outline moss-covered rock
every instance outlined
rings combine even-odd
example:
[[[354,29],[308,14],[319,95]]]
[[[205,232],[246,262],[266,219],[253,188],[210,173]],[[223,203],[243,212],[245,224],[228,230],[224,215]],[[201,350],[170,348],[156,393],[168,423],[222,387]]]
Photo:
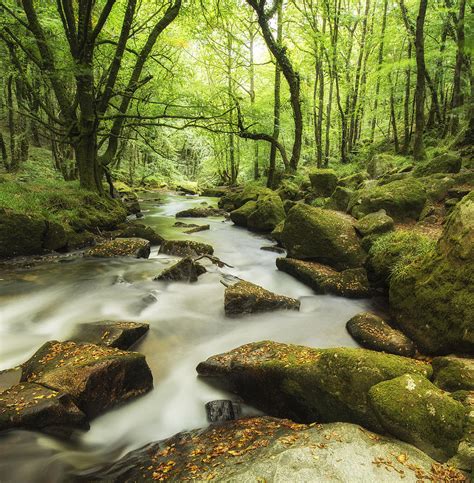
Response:
[[[284,296],[275,294],[255,284],[245,281],[240,281],[227,287],[225,291],[224,304],[225,314],[231,317],[246,314],[272,311],[277,310],[299,310],[300,304],[299,300]]]
[[[369,179],[369,173],[362,171],[339,179],[338,184],[340,186],[352,189],[357,189],[361,183]]]
[[[381,210],[377,212],[367,215],[362,218],[354,225],[357,232],[363,237],[370,235],[377,234],[385,233],[394,229],[394,220],[386,214],[385,210]]]
[[[294,181],[288,180],[283,180],[276,192],[278,196],[283,200],[281,201],[290,200],[298,200],[301,196],[301,191],[298,185]]]
[[[199,276],[207,272],[206,270],[202,265],[195,261],[190,257],[186,257],[161,272],[158,276],[153,279],[156,281],[177,281],[193,283],[197,281]]]
[[[215,252],[211,245],[203,243],[190,240],[165,240],[161,245],[159,253],[183,257],[194,257],[204,255],[211,255]]]
[[[152,389],[153,382],[151,372],[143,355],[138,353],[122,351],[118,349],[86,343],[64,342],[51,341],[44,344],[28,361],[23,364],[22,382],[34,382],[45,386],[51,389],[71,395],[76,405],[89,417],[93,417],[110,408],[127,400],[138,396]]]
[[[280,246],[282,242],[282,235],[285,222],[286,221],[281,221],[274,229],[271,233],[271,236]]]
[[[271,232],[279,223],[285,219],[285,212],[280,196],[271,195],[273,196],[262,196],[257,200],[255,209],[248,215],[247,224],[248,228],[256,231]]]
[[[352,189],[340,186],[337,186],[329,199],[325,204],[325,208],[331,209],[339,211],[346,212],[350,201],[352,197],[354,192]]]
[[[63,225],[59,223],[50,221],[46,221],[46,231],[44,237],[43,243],[43,247],[47,250],[61,250],[66,248],[68,244],[68,235],[66,230]]]
[[[348,331],[355,340],[364,347],[369,349],[410,357],[415,354],[415,347],[412,341],[401,332],[393,328],[379,316],[370,312],[364,312],[354,316],[347,322],[346,327]]]
[[[408,374],[374,385],[369,391],[369,401],[383,428],[391,434],[418,447],[434,458],[444,462],[456,453],[461,438],[463,434],[463,426],[465,418],[465,411],[463,405],[435,386],[427,378],[414,374]]]
[[[184,210],[183,210],[175,214],[176,218],[198,218],[213,217],[222,216],[226,213],[224,210],[210,207],[196,207]]]
[[[395,157],[389,154],[384,153],[380,153],[373,156],[367,164],[367,171],[372,178],[378,178],[385,174],[390,172],[396,170],[399,163]]]
[[[453,392],[460,390],[474,391],[474,360],[469,358],[463,358],[452,356],[445,357],[435,357],[432,362],[434,376],[433,381],[437,386],[444,390]]]
[[[242,206],[230,212],[230,218],[235,225],[246,227],[247,225],[248,218],[251,213],[256,210],[257,205],[256,201],[249,201]]]
[[[384,185],[361,189],[355,192],[349,204],[348,210],[357,218],[361,218],[366,215],[384,209],[389,216],[396,220],[418,219],[426,201],[427,195],[422,183],[411,177],[403,180],[394,181]]]
[[[19,429],[43,432],[57,436],[67,436],[76,430],[84,430],[89,428],[86,416],[76,405],[71,396],[35,383],[20,383],[0,393],[0,431],[10,429]]]
[[[143,224],[137,223],[131,223],[119,231],[118,238],[139,238],[147,240],[153,245],[159,245],[164,241],[163,237],[150,227]]]
[[[381,431],[382,428],[368,401],[368,393],[371,387],[380,382],[406,374],[431,376],[431,365],[399,356],[360,349],[345,348],[321,349],[264,341],[244,345],[227,353],[214,356],[198,365],[197,370],[199,374],[236,392],[247,402],[271,415],[290,418],[295,421],[310,423],[316,421],[321,422],[346,421],[364,425],[370,429]]]
[[[474,246],[473,242],[474,192],[456,206],[446,225],[436,248],[424,256],[418,263],[410,265],[400,276],[392,277],[390,283],[390,306],[399,326],[426,352],[437,354],[444,354],[452,352],[463,352],[472,353],[474,349],[474,280],[472,275],[474,271]]]
[[[359,267],[363,265],[366,256],[361,247],[350,218],[337,212],[308,206],[303,204],[297,204],[290,211],[284,225],[281,237],[290,258],[304,259],[316,261],[340,270]]]
[[[333,169],[315,169],[310,172],[309,176],[312,188],[317,197],[328,197],[332,194],[336,187],[338,183],[338,179],[336,174]]]
[[[113,240],[107,241],[87,250],[83,255],[87,257],[123,257],[144,258],[148,258],[150,254],[150,242],[147,240],[139,238],[117,238]]]
[[[452,153],[444,153],[430,160],[417,164],[413,171],[413,176],[418,177],[425,176],[436,173],[458,173],[461,168],[462,158],[458,154]]]
[[[423,184],[426,193],[429,201],[438,202],[444,200],[448,196],[449,190],[455,186],[455,182],[453,178],[449,176],[443,175],[436,174],[432,175],[423,177],[416,179]]]
[[[325,294],[331,294],[354,298],[359,298],[370,297],[371,291],[365,269],[361,268],[348,269],[339,272],[329,267],[316,262],[306,261],[288,258],[277,258],[276,263],[278,269],[293,276],[313,289],[316,293]]]
[[[232,211],[242,206],[249,201],[256,201],[261,195],[272,195],[275,193],[270,189],[254,183],[247,183],[244,188],[239,188],[232,191],[221,198],[218,203],[219,208],[225,209],[227,211]]]

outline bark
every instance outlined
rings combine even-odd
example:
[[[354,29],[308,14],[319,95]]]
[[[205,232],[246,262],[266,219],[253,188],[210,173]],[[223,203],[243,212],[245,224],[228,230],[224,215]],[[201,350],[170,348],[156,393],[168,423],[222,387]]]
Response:
[[[408,66],[405,73],[405,85],[404,108],[404,133],[403,146],[402,150],[403,154],[408,154],[409,150],[410,143],[411,137],[411,131],[410,102],[411,80],[411,69],[409,65]],[[408,59],[411,60],[412,45],[410,41],[408,44]]]
[[[463,104],[464,100],[463,98],[462,85],[463,67],[466,63],[464,22],[465,14],[466,0],[460,0],[456,28],[457,45],[456,60],[454,72],[453,85],[451,127],[450,129],[452,134],[456,134],[459,129],[459,114],[458,110]]]

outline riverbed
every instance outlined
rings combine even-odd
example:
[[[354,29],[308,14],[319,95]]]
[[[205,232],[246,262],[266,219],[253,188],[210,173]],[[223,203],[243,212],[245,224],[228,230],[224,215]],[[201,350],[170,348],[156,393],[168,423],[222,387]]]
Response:
[[[195,367],[203,359],[246,343],[262,340],[271,340],[317,347],[357,346],[345,330],[345,321],[370,306],[370,301],[319,295],[290,276],[277,270],[275,264],[278,254],[260,249],[273,243],[266,238],[235,226],[224,218],[184,219],[179,221],[210,225],[210,230],[188,235],[174,225],[176,212],[206,203],[214,206],[217,199],[173,194],[147,194],[141,205],[145,216],[140,221],[150,226],[167,239],[191,239],[211,244],[217,257],[232,267],[221,268],[206,263],[207,272],[194,284],[157,282],[152,279],[177,259],[157,252],[159,247],[153,247],[150,259],[86,259],[80,255],[61,258],[53,263],[41,264],[28,269],[0,268],[0,370],[10,368],[26,360],[45,342],[52,339],[65,340],[79,323],[101,320],[127,320],[150,323],[150,331],[133,349],[145,354],[154,376],[154,390],[142,397],[91,421],[91,429],[67,443],[38,433],[15,431],[0,434],[0,482],[65,482],[70,474],[110,462],[131,450],[182,431],[207,426],[204,404],[210,400],[234,397],[210,386],[196,377]],[[300,312],[283,311],[231,319],[225,318],[223,307],[224,287],[220,281],[227,276],[236,276],[262,286],[270,291],[300,299]],[[244,414],[254,414],[256,410],[244,406]]]

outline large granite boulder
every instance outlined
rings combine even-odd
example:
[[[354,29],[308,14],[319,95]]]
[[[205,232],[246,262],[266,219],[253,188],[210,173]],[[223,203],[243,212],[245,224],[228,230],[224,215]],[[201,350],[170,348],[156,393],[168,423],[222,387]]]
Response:
[[[472,275],[474,271],[474,191],[457,205],[447,222],[437,246],[418,262],[410,265],[401,276],[391,277],[389,294],[391,310],[398,324],[408,336],[412,338],[422,350],[432,354],[446,354],[452,352],[474,353],[474,279]]]
[[[336,187],[338,183],[338,179],[336,174],[333,169],[315,169],[310,172],[309,176],[312,188],[317,197],[328,197],[332,194]]]
[[[224,306],[226,316],[237,316],[246,314],[273,311],[276,310],[299,310],[300,304],[299,300],[284,296],[275,294],[255,284],[243,280],[227,287],[225,291]]]
[[[327,266],[314,262],[289,258],[277,258],[276,263],[278,269],[291,275],[313,289],[316,293],[323,294],[332,294],[352,298],[362,298],[370,296],[371,291],[366,272],[364,268],[356,268],[344,270],[339,272]]]
[[[214,251],[213,247],[211,245],[203,243],[190,240],[165,240],[161,245],[159,252],[165,254],[183,257],[195,257],[203,255],[212,255]]]
[[[106,258],[117,257],[148,258],[150,254],[151,245],[149,241],[141,238],[118,238],[99,244],[87,250],[83,255],[87,257],[102,257]]]
[[[372,433],[356,425],[344,423],[307,426],[268,417],[260,417],[235,421],[190,432],[181,433],[171,438],[133,451],[103,470],[83,473],[81,479],[89,482],[104,481],[130,482],[141,481],[223,481],[231,483],[252,482],[378,482],[397,483],[401,480],[407,483],[417,483],[422,481],[466,481],[466,476],[453,468],[439,464],[411,445]]]
[[[284,246],[287,250],[289,258],[293,258],[316,261],[339,270],[361,267],[364,263],[366,255],[362,249],[350,218],[335,211],[325,210],[298,203],[289,212],[284,225],[281,237]]]
[[[381,431],[382,427],[368,402],[368,392],[374,384],[406,374],[430,376],[432,370],[429,364],[399,356],[366,350],[349,348],[317,349],[268,341],[263,341],[244,345],[229,352],[211,357],[198,365],[197,372],[208,380],[235,392],[247,402],[273,416],[290,418],[296,421],[306,423],[343,421],[361,424],[373,430]]]
[[[185,257],[162,272],[153,279],[156,281],[178,281],[191,283],[197,281],[199,276],[207,272],[206,271],[205,267],[195,261],[190,257]]]
[[[44,386],[39,384],[26,382],[15,385],[0,394],[0,431],[10,429],[21,429],[39,431],[58,436],[68,436],[74,431],[80,429],[84,430],[89,428],[86,416],[76,405],[70,395]]]
[[[465,411],[463,405],[435,386],[425,377],[414,374],[406,374],[404,375],[375,385],[369,391],[369,401],[384,429],[391,434],[416,446],[437,460],[445,461],[456,453],[460,441],[463,434],[463,427],[465,419]]]
[[[144,356],[138,353],[122,351],[118,349],[87,343],[83,343],[50,341],[46,343],[26,362],[22,366],[23,371],[21,382],[32,382],[43,385],[53,390],[71,395],[74,402],[89,418],[96,416],[104,411],[129,399],[134,398],[151,390],[153,385],[152,375]]]
[[[346,327],[348,331],[355,340],[364,347],[369,349],[410,357],[415,354],[415,347],[412,341],[402,333],[392,327],[380,317],[375,314],[368,312],[364,312],[354,316],[347,322]]]

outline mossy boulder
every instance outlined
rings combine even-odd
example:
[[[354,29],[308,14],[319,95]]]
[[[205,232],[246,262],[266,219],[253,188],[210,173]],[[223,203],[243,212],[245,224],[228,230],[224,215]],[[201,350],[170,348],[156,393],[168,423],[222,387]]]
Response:
[[[432,384],[429,380],[422,376],[414,374],[406,374],[399,377],[374,385],[369,391],[369,402],[383,428],[389,433],[416,446],[434,458],[440,461],[445,461],[456,453],[460,440],[463,435],[463,428],[465,417],[465,410],[462,404],[452,399],[449,395]]]
[[[342,178],[338,180],[338,185],[343,187],[353,189],[353,190],[358,188],[360,184],[369,179],[369,173],[362,171]]]
[[[427,195],[423,185],[420,181],[410,177],[404,180],[394,181],[384,185],[361,189],[355,192],[349,204],[348,209],[356,218],[361,218],[371,213],[384,209],[389,216],[398,221],[413,219],[417,221],[427,199]]]
[[[83,343],[50,341],[46,343],[26,362],[22,366],[22,382],[32,382],[43,385],[53,390],[71,395],[74,402],[89,418],[96,416],[104,411],[125,401],[145,393],[152,389],[153,383],[151,372],[143,355],[138,353],[122,351],[118,349],[87,343]]]
[[[203,243],[190,240],[165,240],[161,245],[159,252],[160,253],[182,257],[195,257],[203,255],[211,255],[215,252],[211,245]]]
[[[249,201],[242,206],[230,212],[230,218],[235,225],[246,227],[247,225],[248,218],[251,213],[256,210],[257,205],[256,201]]]
[[[352,298],[359,298],[370,297],[371,291],[366,272],[364,268],[357,268],[344,270],[339,272],[329,267],[316,262],[306,261],[289,258],[277,258],[276,263],[278,269],[291,275],[310,287],[318,294],[332,294]]]
[[[455,352],[474,353],[474,288],[473,284],[474,262],[473,226],[474,214],[474,192],[461,201],[450,216],[436,248],[427,254],[417,263],[411,265],[399,276],[391,278],[389,295],[391,310],[399,326],[425,351],[432,354],[445,354]]]
[[[452,153],[444,153],[429,160],[416,165],[413,171],[413,176],[418,177],[425,176],[436,173],[457,173],[461,170],[462,158],[458,154]]]
[[[191,283],[197,281],[199,276],[206,273],[206,270],[202,265],[195,261],[190,257],[186,257],[161,272],[158,276],[153,279],[156,281],[178,281]]]
[[[449,176],[443,175],[436,174],[416,179],[423,184],[426,193],[429,201],[434,202],[438,202],[446,199],[450,190],[455,186],[455,182],[453,178]]]
[[[385,233],[394,229],[394,220],[386,214],[385,210],[381,210],[377,212],[367,215],[362,218],[354,225],[357,232],[363,237],[370,235],[377,234]]]
[[[218,203],[219,208],[225,209],[227,211],[232,211],[242,206],[249,201],[256,201],[260,196],[271,195],[275,193],[270,189],[253,183],[249,183],[243,188],[235,189],[221,198]]]
[[[279,244],[283,243],[282,242],[282,235],[284,227],[285,221],[283,220],[273,229],[271,233],[271,237]]]
[[[256,208],[248,215],[247,224],[248,228],[255,231],[267,232],[271,232],[280,222],[284,220],[286,215],[281,198],[278,196],[273,195],[271,196],[263,196],[258,199],[256,203]]]
[[[367,164],[367,171],[371,178],[378,178],[385,174],[395,170],[399,164],[394,156],[384,153],[380,153],[373,156]]]
[[[361,349],[345,348],[325,349],[317,349],[268,341],[247,344],[229,352],[212,357],[198,365],[197,372],[212,382],[219,384],[235,392],[247,402],[271,415],[290,418],[295,421],[304,423],[343,421],[361,424],[372,430],[381,431],[382,427],[369,404],[368,393],[371,387],[383,381],[392,379],[406,373],[430,377],[431,373],[431,365],[403,357]]]
[[[230,317],[246,314],[272,311],[279,310],[299,310],[300,304],[299,300],[284,296],[275,294],[255,284],[245,281],[240,281],[227,287],[225,291],[224,304],[225,314]]]
[[[63,225],[59,223],[50,221],[46,221],[46,231],[44,235],[43,246],[46,250],[61,250],[66,248],[68,244],[68,235],[66,230]]]
[[[336,187],[338,183],[338,177],[333,169],[313,169],[309,174],[311,185],[314,192],[318,197],[327,197],[331,196]]]
[[[196,207],[184,210],[183,210],[175,214],[176,218],[195,218],[216,217],[225,215],[225,211],[221,209],[210,207]]]
[[[143,224],[137,223],[131,223],[119,231],[118,238],[139,238],[147,240],[153,245],[159,245],[164,241],[163,237],[150,227]]]
[[[415,354],[415,347],[412,341],[401,332],[393,328],[385,321],[380,317],[370,312],[364,312],[356,315],[347,322],[346,327],[351,336],[362,346],[369,349],[410,357]]]
[[[43,432],[57,436],[69,436],[74,430],[85,430],[89,428],[86,416],[76,405],[71,396],[36,383],[20,383],[0,393],[0,430],[19,429]]]
[[[276,193],[283,201],[288,200],[298,200],[301,196],[301,191],[298,185],[294,182],[290,180],[283,180],[276,192]]]
[[[103,257],[107,258],[114,257],[148,258],[150,254],[150,241],[140,238],[117,238],[113,240],[107,241],[87,250],[83,255],[87,257]]]
[[[325,204],[325,208],[331,209],[339,211],[346,212],[350,201],[352,197],[354,192],[352,189],[340,186],[337,186],[330,197]]]
[[[281,238],[290,258],[313,260],[340,270],[359,267],[363,265],[366,255],[362,249],[350,218],[335,211],[321,209],[302,204],[297,204],[289,212],[282,231]]]
[[[81,324],[77,327],[69,339],[74,342],[79,343],[85,342],[104,346],[117,348],[123,350],[127,350],[145,335],[149,329],[149,325],[145,323],[132,322],[128,321],[113,321],[99,321]]]
[[[433,382],[439,387],[444,390],[452,392],[460,390],[474,391],[474,360],[469,358],[463,358],[452,356],[445,357],[437,357],[432,360],[433,372]]]

